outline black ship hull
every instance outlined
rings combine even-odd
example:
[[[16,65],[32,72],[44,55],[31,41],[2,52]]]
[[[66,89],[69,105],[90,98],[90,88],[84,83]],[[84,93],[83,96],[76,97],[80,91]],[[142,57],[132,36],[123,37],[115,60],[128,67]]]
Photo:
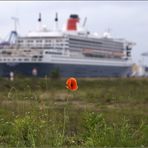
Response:
[[[15,76],[16,75],[19,74],[29,76],[33,76],[33,69],[36,69],[37,75],[38,77],[42,77],[51,75],[55,70],[59,70],[58,71],[61,77],[71,77],[69,76],[78,77],[120,77],[129,76],[131,72],[131,67],[129,66],[107,66],[101,65],[103,66],[91,65],[79,65],[65,64],[39,63],[0,63],[0,76],[8,77],[10,76],[10,72],[13,72]]]

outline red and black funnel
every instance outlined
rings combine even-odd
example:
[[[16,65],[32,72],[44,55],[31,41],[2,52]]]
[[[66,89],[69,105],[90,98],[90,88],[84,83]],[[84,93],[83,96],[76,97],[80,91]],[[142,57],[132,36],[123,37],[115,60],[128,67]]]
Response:
[[[67,30],[70,31],[76,31],[77,29],[77,24],[79,21],[79,16],[75,14],[70,15],[70,18],[68,19],[67,26]]]

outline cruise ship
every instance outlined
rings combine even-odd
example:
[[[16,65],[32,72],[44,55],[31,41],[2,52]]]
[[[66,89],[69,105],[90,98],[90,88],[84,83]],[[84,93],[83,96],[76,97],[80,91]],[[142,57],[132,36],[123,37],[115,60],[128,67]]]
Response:
[[[39,14],[38,23],[38,30],[30,32],[24,36],[19,36],[16,30],[12,31],[10,36],[9,41],[0,43],[0,76],[9,76],[11,72],[15,75],[20,74],[30,76],[35,76],[42,77],[51,75],[54,71],[58,71],[59,75],[62,77],[67,77],[71,76],[76,77],[125,77],[130,76],[131,72],[131,68],[133,64],[131,56],[132,47],[136,44],[124,39],[120,39],[112,38],[107,31],[102,37],[95,33],[91,33],[85,28],[86,18],[82,26],[80,23],[80,17],[76,14],[71,14],[68,19],[64,30],[60,30],[58,26],[58,16],[56,13],[55,22],[55,29],[51,31],[46,28],[42,23],[41,13]]]

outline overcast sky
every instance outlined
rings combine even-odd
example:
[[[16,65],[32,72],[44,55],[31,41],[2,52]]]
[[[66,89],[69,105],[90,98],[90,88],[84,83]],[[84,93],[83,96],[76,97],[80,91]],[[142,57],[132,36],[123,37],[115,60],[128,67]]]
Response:
[[[39,11],[42,13],[42,19],[44,24],[50,29],[52,29],[54,25],[54,21],[55,13],[58,12],[59,16],[59,26],[63,26],[70,14],[79,14],[81,21],[81,25],[85,17],[87,16],[87,21],[86,25],[87,29],[91,32],[98,32],[100,35],[110,27],[112,36],[112,37],[117,38],[124,38],[131,41],[135,42],[136,44],[132,51],[133,61],[138,62],[142,59],[140,55],[143,52],[148,52],[148,2],[144,1],[140,2],[136,1],[118,1],[120,2],[114,1],[73,1],[22,1],[18,2],[12,1],[0,1],[0,38],[7,38],[9,34],[10,30],[14,28],[13,22],[10,18],[14,16],[19,18],[19,24],[18,28],[19,34],[25,35],[29,30],[35,30],[37,26],[37,20]],[[147,61],[145,57],[144,62],[146,63]]]

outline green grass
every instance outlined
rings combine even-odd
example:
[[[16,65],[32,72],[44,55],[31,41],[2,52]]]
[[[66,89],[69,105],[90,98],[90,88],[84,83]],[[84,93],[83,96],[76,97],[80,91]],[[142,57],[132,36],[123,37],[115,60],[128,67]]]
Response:
[[[137,79],[133,78],[126,79],[122,78],[92,79],[87,78],[85,79],[78,79],[79,90],[75,92],[68,91],[65,87],[65,83],[66,79],[35,78],[18,77],[12,82],[5,78],[0,78],[0,146],[19,147],[39,147],[44,146],[61,147],[71,147],[75,146],[80,147],[100,147],[104,146],[111,147],[147,147],[148,145],[148,90],[148,79],[144,78]]]

